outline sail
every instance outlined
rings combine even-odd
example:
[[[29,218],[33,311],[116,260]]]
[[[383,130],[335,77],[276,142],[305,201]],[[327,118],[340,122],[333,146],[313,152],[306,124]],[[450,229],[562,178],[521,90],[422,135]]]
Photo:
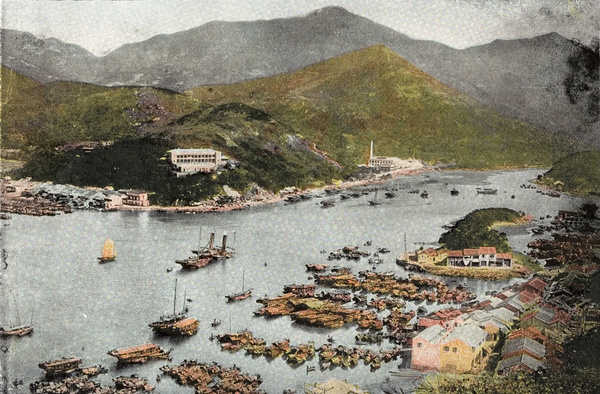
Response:
[[[114,246],[114,242],[110,239],[107,239],[104,244],[102,252],[102,258],[113,258],[117,255],[116,254]]]

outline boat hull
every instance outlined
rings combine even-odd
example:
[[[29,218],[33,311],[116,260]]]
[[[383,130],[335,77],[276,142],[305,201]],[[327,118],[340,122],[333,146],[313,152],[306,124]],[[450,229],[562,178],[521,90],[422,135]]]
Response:
[[[175,336],[190,336],[194,335],[197,331],[199,323],[196,319],[189,318],[191,319],[185,319],[174,322],[156,322],[148,325],[154,330],[154,332],[160,335]]]
[[[33,326],[29,326],[27,327],[23,327],[6,330],[1,330],[0,332],[0,336],[4,337],[7,336],[20,336],[18,337],[24,336],[29,334],[33,331],[34,327]]]
[[[226,296],[228,302],[232,302],[242,300],[250,297],[251,295],[251,291],[245,291],[247,292],[243,292],[236,294]]]

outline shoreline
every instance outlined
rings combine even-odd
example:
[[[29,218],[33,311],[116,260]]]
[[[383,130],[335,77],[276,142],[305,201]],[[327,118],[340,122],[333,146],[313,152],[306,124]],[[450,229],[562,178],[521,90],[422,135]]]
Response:
[[[350,181],[344,181],[337,184],[329,184],[323,187],[307,189],[286,193],[282,191],[278,193],[266,192],[268,196],[260,200],[254,200],[240,201],[228,204],[221,205],[217,204],[215,200],[205,200],[201,202],[196,206],[159,206],[161,205],[140,206],[121,205],[111,211],[150,211],[172,213],[216,213],[232,211],[272,204],[283,201],[288,197],[324,192],[327,190],[344,190],[361,186],[382,184],[398,177],[417,175],[424,173],[438,171],[442,171],[441,167],[424,165],[424,167],[403,169],[378,174],[374,177],[360,180]]]

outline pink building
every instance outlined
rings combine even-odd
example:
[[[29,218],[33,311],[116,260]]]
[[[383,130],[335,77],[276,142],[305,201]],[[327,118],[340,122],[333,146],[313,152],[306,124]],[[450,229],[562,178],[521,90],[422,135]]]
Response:
[[[138,190],[120,190],[124,195],[121,202],[125,205],[142,206],[149,206],[148,193],[144,191]]]
[[[442,340],[449,332],[440,325],[436,324],[427,328],[412,340],[412,351],[411,368],[414,369],[424,371],[440,370],[440,345]]]

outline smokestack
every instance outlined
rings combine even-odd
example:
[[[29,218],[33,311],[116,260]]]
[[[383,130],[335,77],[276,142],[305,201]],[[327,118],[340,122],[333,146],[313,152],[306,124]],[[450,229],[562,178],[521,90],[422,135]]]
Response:
[[[227,232],[225,232],[223,233],[222,248],[222,253],[225,253],[226,249]]]
[[[373,140],[371,141],[370,152],[370,158],[368,159],[372,159],[373,157],[373,153],[374,147],[373,149],[374,143],[373,145]]]
[[[209,250],[212,250],[213,249],[215,233],[213,232],[215,231],[211,232],[209,244]]]

